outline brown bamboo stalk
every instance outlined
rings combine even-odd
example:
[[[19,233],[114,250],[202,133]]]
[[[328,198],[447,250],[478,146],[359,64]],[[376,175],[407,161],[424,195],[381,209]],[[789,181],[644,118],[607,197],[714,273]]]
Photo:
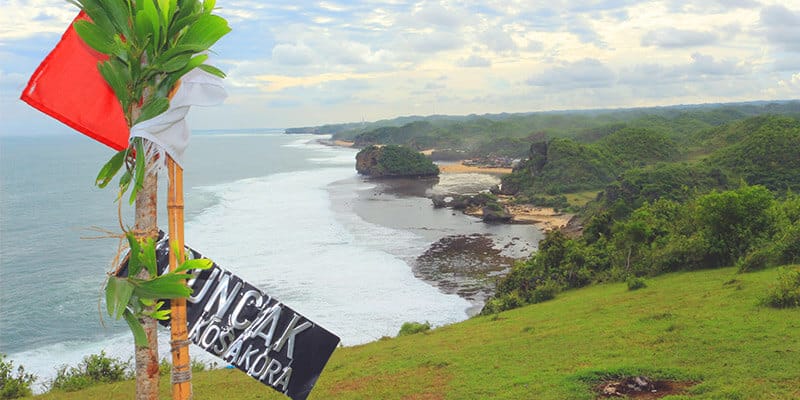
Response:
[[[187,400],[192,398],[191,371],[186,314],[186,299],[181,298],[171,300],[171,342],[172,364],[172,400]],[[168,211],[169,237],[173,248],[177,248],[178,255],[174,251],[170,251],[169,266],[170,272],[178,267],[178,260],[184,260],[184,211],[183,188],[183,170],[172,158],[167,156],[168,178],[168,197],[167,201]]]

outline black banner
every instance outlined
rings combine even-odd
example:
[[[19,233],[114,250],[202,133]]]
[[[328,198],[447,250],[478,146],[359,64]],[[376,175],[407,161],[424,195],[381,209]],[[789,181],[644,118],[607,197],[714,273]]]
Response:
[[[188,281],[194,295],[187,300],[187,317],[189,340],[210,353],[215,355],[264,384],[296,400],[306,399],[331,355],[340,341],[338,337],[227,270],[215,264],[211,269],[203,271],[194,279]],[[157,244],[157,257],[159,270],[163,272],[168,268],[169,246],[165,236]],[[201,254],[187,247],[187,257],[192,258],[203,258]]]

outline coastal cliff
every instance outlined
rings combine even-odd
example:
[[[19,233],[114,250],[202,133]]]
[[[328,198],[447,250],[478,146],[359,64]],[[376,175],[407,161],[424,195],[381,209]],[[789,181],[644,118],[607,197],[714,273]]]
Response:
[[[373,145],[362,149],[356,156],[356,169],[359,174],[377,178],[424,177],[429,177],[438,176],[439,172],[439,168],[426,156],[406,147],[396,145],[378,146]]]

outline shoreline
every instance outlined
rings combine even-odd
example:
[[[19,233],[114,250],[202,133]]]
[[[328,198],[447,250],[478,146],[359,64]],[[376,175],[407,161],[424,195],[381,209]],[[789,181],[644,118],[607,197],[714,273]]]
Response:
[[[512,168],[494,167],[470,166],[462,164],[466,160],[462,160],[454,163],[447,163],[437,164],[440,170],[440,173],[450,174],[471,173],[480,173],[492,175],[503,175],[512,173]]]
[[[507,224],[522,224],[533,225],[544,232],[564,228],[575,215],[557,212],[554,208],[537,206],[528,204],[516,205],[509,204],[510,196],[501,196],[501,202],[505,207],[508,213],[512,215],[512,220]],[[465,159],[451,162],[436,162],[441,174],[449,175],[462,174],[481,174],[496,177],[512,173],[513,168],[474,166],[464,165]],[[336,147],[353,148],[355,142],[342,140],[321,139],[317,140],[320,144]],[[482,218],[482,209],[471,209],[463,211],[465,215]],[[424,154],[429,155],[435,150],[429,149],[420,152]]]
[[[541,207],[527,204],[519,205],[513,205],[503,201],[508,199],[502,199],[501,201],[508,213],[512,215],[512,220],[507,224],[519,224],[534,225],[545,233],[554,230],[564,228],[574,216],[573,214],[559,212],[550,207]],[[465,214],[481,218],[483,214],[480,208],[464,210]]]

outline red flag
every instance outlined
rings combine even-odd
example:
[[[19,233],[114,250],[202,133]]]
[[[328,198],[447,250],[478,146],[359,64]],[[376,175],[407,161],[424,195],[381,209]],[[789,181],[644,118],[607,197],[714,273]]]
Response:
[[[89,18],[81,11],[63,35],[61,40],[35,71],[22,94],[21,99],[35,108],[90,137],[117,150],[128,147],[129,132],[121,106],[115,95],[97,69],[97,63],[108,58],[95,51],[85,44],[74,29],[73,22]]]

